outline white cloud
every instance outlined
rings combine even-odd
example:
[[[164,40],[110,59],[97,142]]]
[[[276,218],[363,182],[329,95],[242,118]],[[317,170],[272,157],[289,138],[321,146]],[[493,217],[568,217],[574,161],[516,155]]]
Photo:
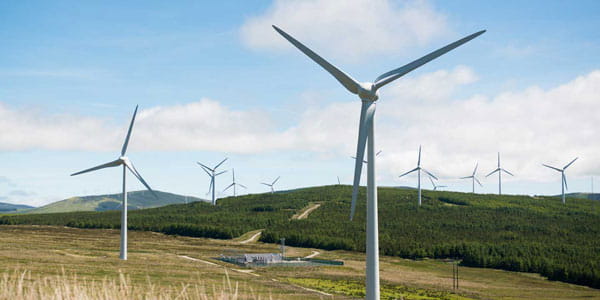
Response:
[[[456,178],[470,173],[476,160],[480,163],[481,174],[491,171],[495,167],[496,151],[502,152],[504,167],[516,174],[515,180],[555,180],[556,174],[541,167],[541,162],[561,166],[577,155],[581,158],[570,169],[569,176],[592,174],[600,168],[599,142],[597,126],[600,122],[600,100],[600,70],[592,72],[556,87],[545,89],[533,86],[523,90],[509,91],[495,95],[474,95],[464,99],[456,97],[455,92],[463,89],[477,80],[477,75],[469,67],[459,66],[452,70],[442,70],[400,81],[382,91],[376,119],[377,148],[385,151],[379,159],[380,176],[390,178],[415,166],[417,146],[423,145],[423,165],[443,178]],[[273,151],[306,151],[322,157],[339,157],[344,159],[355,153],[360,101],[335,102],[324,106],[314,104],[300,114],[299,121],[294,125],[286,128],[277,123],[271,114],[261,110],[238,110],[225,106],[216,100],[205,99],[186,104],[148,108],[140,111],[132,140],[132,150],[174,151],[195,150],[258,154]],[[8,107],[0,103],[0,150],[42,149],[61,150],[119,151],[129,120],[111,121],[94,117],[63,115],[47,115],[42,112]]]
[[[325,56],[333,55],[349,61],[357,60],[366,56],[395,52],[401,52],[416,45],[423,45],[436,38],[448,33],[446,17],[435,9],[426,1],[405,1],[401,3],[387,0],[351,0],[343,1],[321,0],[276,0],[268,10],[262,15],[250,18],[244,23],[240,30],[240,36],[245,45],[254,49],[268,49],[272,50],[291,49],[289,44],[272,29],[271,25],[277,25],[319,53],[322,51]]]

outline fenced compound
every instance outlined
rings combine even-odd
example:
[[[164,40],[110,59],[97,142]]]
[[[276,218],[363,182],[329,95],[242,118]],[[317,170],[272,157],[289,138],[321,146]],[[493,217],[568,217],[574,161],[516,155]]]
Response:
[[[310,258],[290,257],[282,257],[282,255],[278,253],[260,253],[258,254],[223,255],[216,259],[226,262],[246,267],[263,267],[286,266],[292,266],[296,267],[307,266],[340,266],[344,265],[343,261],[327,260]]]

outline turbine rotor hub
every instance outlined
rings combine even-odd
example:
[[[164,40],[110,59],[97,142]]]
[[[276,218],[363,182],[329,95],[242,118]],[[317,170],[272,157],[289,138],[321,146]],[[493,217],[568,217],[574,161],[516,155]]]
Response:
[[[375,88],[374,84],[370,82],[363,82],[365,83],[360,83],[360,88],[359,86],[358,94],[362,101],[366,101],[373,102],[378,100],[379,98],[378,92]]]

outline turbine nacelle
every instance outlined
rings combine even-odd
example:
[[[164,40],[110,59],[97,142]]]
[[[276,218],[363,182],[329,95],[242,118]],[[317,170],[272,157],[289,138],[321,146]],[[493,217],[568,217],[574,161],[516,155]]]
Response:
[[[376,87],[373,83],[369,82],[364,82],[359,84],[358,93],[357,93],[359,97],[360,97],[362,101],[367,101],[371,102],[375,101],[379,99],[379,95],[378,91]]]

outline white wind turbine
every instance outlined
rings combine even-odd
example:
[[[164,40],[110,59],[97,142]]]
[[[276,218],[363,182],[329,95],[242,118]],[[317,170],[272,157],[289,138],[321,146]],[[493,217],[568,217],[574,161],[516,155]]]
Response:
[[[448,186],[440,185],[436,185],[431,176],[429,177],[428,177],[433,187],[434,192],[435,191],[439,189],[440,188],[444,188]]]
[[[421,184],[421,171],[425,172],[425,173],[431,177],[432,177],[437,180],[438,178],[434,175],[425,169],[420,166],[421,158],[421,146],[419,146],[418,159],[417,167],[399,176],[400,177],[402,177],[411,173],[417,171],[418,177],[418,204],[420,207],[422,203]]]
[[[297,48],[332,75],[350,92],[358,95],[362,102],[360,118],[354,179],[350,219],[353,220],[365,149],[367,145],[367,161],[372,162],[367,164],[368,171],[367,178],[367,247],[366,298],[370,300],[380,298],[379,283],[379,258],[377,196],[375,177],[375,161],[374,124],[375,102],[379,99],[378,90],[385,85],[397,79],[436,58],[486,32],[480,31],[448,45],[401,67],[383,74],[375,79],[375,83],[367,82],[359,82],[334,66],[292,37],[277,27],[273,25],[274,29]]]
[[[375,155],[376,157],[380,155],[382,152],[382,150],[379,150]],[[368,162],[368,161],[363,159],[363,163],[367,164]],[[355,156],[351,156],[352,159],[356,160],[356,157]]]
[[[216,205],[215,190],[215,178],[220,175],[228,171],[225,170],[217,173],[216,170],[219,166],[223,164],[228,158],[226,158],[214,167],[210,168],[203,164],[199,162],[197,162],[207,174],[211,179],[211,181],[209,187],[209,194],[212,190],[212,202],[211,200],[212,205]]]
[[[482,188],[482,185],[478,179],[476,177],[476,172],[478,167],[478,163],[476,163],[476,165],[471,176],[461,177],[461,179],[472,179],[472,193],[475,193],[475,182],[477,182]]]
[[[270,187],[271,191],[271,193],[274,193],[274,186],[276,182],[280,179],[280,176],[278,176],[273,182],[269,184],[270,183],[260,183],[262,184]]]
[[[111,167],[123,166],[123,194],[121,206],[121,230],[120,253],[120,259],[127,260],[127,240],[127,202],[126,179],[126,170],[129,169],[132,174],[158,199],[158,197],[138,172],[129,158],[125,156],[132,131],[138,107],[136,106],[128,131],[127,135],[122,148],[120,157],[116,160],[85,170],[70,175],[73,176],[93,171]]]
[[[233,195],[235,198],[236,194],[236,186],[239,186],[245,189],[247,189],[247,187],[241,184],[236,182],[235,177],[235,171],[236,170],[232,169],[232,183],[222,191],[224,192],[228,189],[232,187],[233,187]]]
[[[506,170],[502,168],[501,169],[500,158],[500,154],[498,151],[498,162],[497,169],[494,170],[487,175],[485,176],[488,177],[493,174],[493,173],[498,172],[499,179],[498,177],[499,183],[499,195],[501,195],[501,184],[502,184],[501,180],[501,176],[502,172],[504,172],[509,175],[514,176],[513,174]]]
[[[566,203],[565,198],[565,189],[569,190],[568,189],[567,180],[566,181],[565,171],[568,167],[578,159],[578,157],[575,158],[561,169],[544,164],[541,164],[544,166],[557,171],[561,173],[562,191],[562,203],[564,204]]]

